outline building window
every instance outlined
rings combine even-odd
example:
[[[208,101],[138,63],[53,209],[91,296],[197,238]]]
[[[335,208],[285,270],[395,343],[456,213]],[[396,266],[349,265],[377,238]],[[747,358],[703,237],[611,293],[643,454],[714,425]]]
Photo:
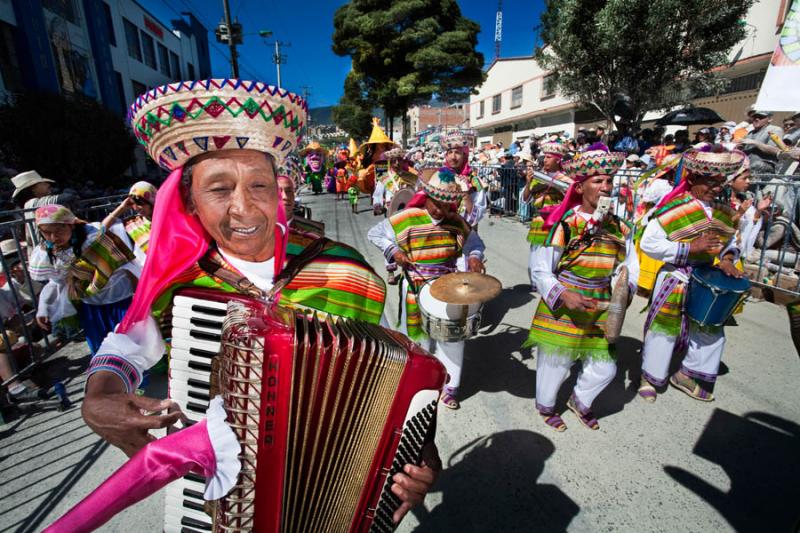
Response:
[[[157,68],[156,61],[156,55],[154,41],[152,37],[142,31],[141,34],[142,47],[144,62],[146,64],[155,70]]]
[[[42,0],[42,7],[63,18],[76,25],[78,21],[76,10],[72,0]]]
[[[122,76],[119,71],[114,71],[114,75],[116,88],[120,99],[120,103],[123,110],[123,114],[126,114],[128,109],[128,102],[125,93]]]
[[[139,37],[138,28],[131,22],[125,18],[123,18],[123,24],[125,32],[128,51],[129,56],[139,61],[142,61],[142,56]]]
[[[479,103],[479,107],[477,119],[478,117],[479,119],[484,117],[485,104],[485,100],[481,100]]]
[[[521,85],[512,89],[511,96],[511,110],[519,107],[522,105],[523,89]]]
[[[496,114],[500,112],[501,110],[501,94],[497,94],[492,97],[492,114]]]
[[[117,46],[112,16],[110,7],[107,3],[103,2],[103,7],[105,18],[106,24],[108,31],[109,41],[112,46]]]
[[[159,64],[159,68],[162,73],[168,77],[171,75],[170,71],[169,52],[166,47],[159,43],[158,42]]]
[[[171,69],[171,76],[173,80],[177,81],[182,79],[180,70],[180,66],[179,57],[173,52],[169,52]]]
[[[194,67],[191,63],[187,63],[187,66],[188,80],[195,80],[195,72]]]
[[[551,74],[543,77],[542,81],[542,85],[541,100],[549,99],[556,95],[556,85],[554,76]]]
[[[131,80],[133,92],[133,98],[135,99],[147,91],[147,87],[146,85],[135,80]]]

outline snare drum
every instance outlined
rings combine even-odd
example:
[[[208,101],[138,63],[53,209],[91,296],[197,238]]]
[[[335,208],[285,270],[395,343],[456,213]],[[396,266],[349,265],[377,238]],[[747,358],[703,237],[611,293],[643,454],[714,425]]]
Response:
[[[725,275],[719,268],[708,266],[700,266],[693,269],[686,297],[686,312],[690,319],[701,326],[723,326],[734,312],[739,304],[746,298],[750,290],[750,282],[746,277],[736,278]]]
[[[418,303],[421,313],[421,321],[422,329],[429,338],[443,342],[455,342],[467,339],[477,335],[481,318],[480,311],[482,304],[461,305],[455,304],[449,304],[435,298],[431,295],[431,288],[432,282],[427,282],[420,290],[418,296]]]

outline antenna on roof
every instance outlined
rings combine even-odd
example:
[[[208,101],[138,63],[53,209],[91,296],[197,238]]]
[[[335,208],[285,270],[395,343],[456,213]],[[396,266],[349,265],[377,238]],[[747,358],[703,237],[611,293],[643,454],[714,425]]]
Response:
[[[494,39],[495,45],[495,55],[494,60],[499,59],[501,50],[502,34],[502,0],[498,0],[498,7],[496,15],[495,35]]]

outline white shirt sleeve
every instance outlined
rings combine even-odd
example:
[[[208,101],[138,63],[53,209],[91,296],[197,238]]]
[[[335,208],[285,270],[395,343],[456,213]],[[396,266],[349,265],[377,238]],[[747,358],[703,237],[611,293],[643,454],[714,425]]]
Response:
[[[387,260],[391,260],[392,256],[401,248],[397,245],[395,232],[388,219],[384,219],[369,230],[367,236],[369,241],[381,250]]]
[[[375,186],[375,189],[372,196],[372,206],[382,206],[384,201],[383,195],[384,197],[385,186],[382,181],[378,181]]]
[[[536,246],[531,248],[529,259],[529,264],[532,282],[544,299],[547,305],[553,310],[557,309],[559,302],[559,297],[566,289],[558,280],[554,273],[563,252],[562,248],[556,247]]]
[[[470,231],[464,243],[463,250],[463,254],[469,257],[476,257],[482,261],[484,257],[485,247],[484,243],[476,231]]]
[[[664,262],[681,266],[685,265],[688,259],[689,247],[689,243],[675,242],[668,240],[666,233],[657,219],[653,219],[647,224],[641,240],[641,247],[642,251],[652,258]]]
[[[628,283],[632,292],[635,292],[637,286],[640,273],[640,270],[638,258],[633,241],[633,237],[632,233],[626,241],[626,255],[625,259],[618,267],[615,276],[619,271],[619,269],[623,266],[627,267],[628,273]],[[612,287],[616,283],[612,280]]]
[[[165,345],[161,333],[155,320],[152,316],[147,316],[147,318],[137,323],[126,333],[110,332],[101,344],[94,358],[100,360],[105,356],[112,356],[123,359],[136,370],[140,382],[144,371],[154,366],[165,352]],[[138,387],[139,383],[130,383],[134,390]],[[90,368],[90,376],[94,369]],[[97,370],[106,370],[102,367]]]
[[[475,191],[471,193],[471,199],[473,203],[473,207],[471,212],[466,214],[465,218],[470,225],[473,226],[477,225],[486,213],[488,206],[488,201],[486,188],[480,191]]]

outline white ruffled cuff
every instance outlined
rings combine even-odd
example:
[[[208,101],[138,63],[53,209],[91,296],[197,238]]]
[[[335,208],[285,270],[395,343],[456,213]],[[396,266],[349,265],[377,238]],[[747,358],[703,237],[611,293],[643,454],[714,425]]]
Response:
[[[236,483],[241,469],[241,462],[239,458],[241,447],[232,429],[228,426],[222,398],[218,395],[210,401],[206,414],[208,435],[215,453],[217,465],[214,476],[206,480],[204,495],[205,500],[215,500],[223,497],[231,490]]]

